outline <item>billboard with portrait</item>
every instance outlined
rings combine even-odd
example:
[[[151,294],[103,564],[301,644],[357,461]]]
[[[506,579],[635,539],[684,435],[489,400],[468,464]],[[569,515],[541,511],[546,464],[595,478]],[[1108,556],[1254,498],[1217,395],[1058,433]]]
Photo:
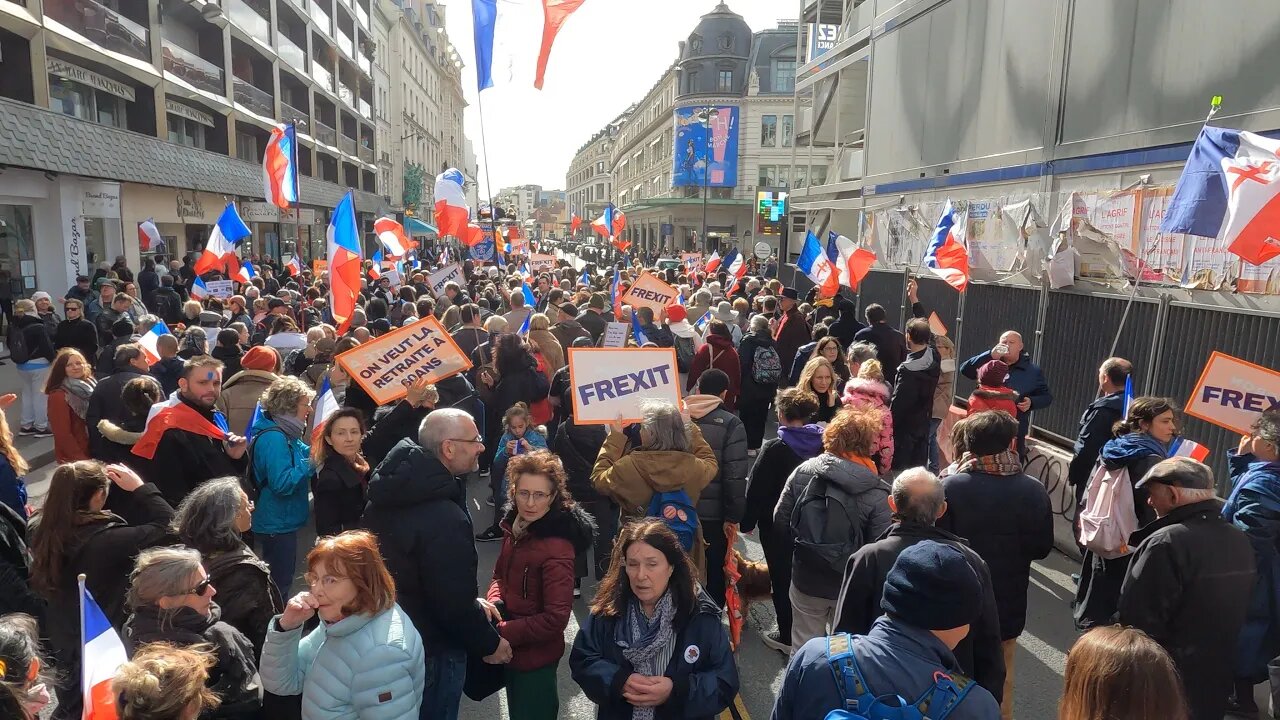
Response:
[[[674,111],[675,124],[672,181],[672,187],[735,187],[737,182],[738,147],[739,143],[738,108],[733,106],[718,106],[705,122],[699,116],[704,107],[678,108]]]

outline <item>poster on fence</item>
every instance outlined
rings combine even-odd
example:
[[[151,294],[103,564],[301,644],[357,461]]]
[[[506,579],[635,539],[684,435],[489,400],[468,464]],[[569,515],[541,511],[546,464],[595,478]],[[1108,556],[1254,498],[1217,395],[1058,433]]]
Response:
[[[614,422],[621,416],[625,423],[641,420],[641,401],[648,399],[663,399],[679,405],[681,397],[679,386],[680,381],[675,350],[671,348],[618,349],[608,348],[569,348],[568,363],[573,401],[573,419],[577,424],[606,424]]]
[[[663,308],[674,303],[679,293],[675,288],[647,272],[640,276],[622,297],[623,303],[630,305],[634,308],[647,307],[652,308],[656,316],[660,315]]]
[[[433,272],[428,277],[428,281],[432,292],[436,297],[440,297],[443,293],[445,285],[451,282],[462,284],[464,280],[461,264],[453,263]]]
[[[337,356],[335,360],[351,378],[367,392],[376,405],[385,405],[406,396],[408,385],[424,376],[431,382],[438,382],[470,368],[471,362],[435,317],[431,315],[411,325],[379,337]]]
[[[1210,357],[1185,408],[1186,414],[1242,434],[1248,434],[1253,423],[1262,412],[1280,405],[1280,372],[1242,360],[1215,350]]]

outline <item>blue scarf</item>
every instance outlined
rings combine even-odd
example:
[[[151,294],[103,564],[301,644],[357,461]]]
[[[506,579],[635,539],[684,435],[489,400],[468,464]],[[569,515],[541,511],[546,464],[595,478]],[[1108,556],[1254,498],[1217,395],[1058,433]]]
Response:
[[[1125,467],[1140,458],[1155,455],[1164,458],[1168,456],[1169,447],[1145,432],[1134,432],[1110,440],[1104,445],[1100,454],[1102,460],[1108,467],[1113,468]]]

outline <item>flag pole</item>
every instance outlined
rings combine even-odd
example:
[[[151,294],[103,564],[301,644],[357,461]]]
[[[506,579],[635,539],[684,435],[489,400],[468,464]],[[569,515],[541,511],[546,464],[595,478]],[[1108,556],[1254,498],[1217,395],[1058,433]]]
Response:
[[[1154,241],[1143,249],[1143,253],[1138,262],[1132,282],[1131,292],[1127,301],[1109,352],[1109,357],[1114,357],[1121,337],[1141,282],[1142,274],[1147,263],[1147,259],[1158,242]],[[1200,134],[1221,108],[1222,97],[1216,94],[1211,100],[1211,108],[1196,135],[1197,141]]]
[[[495,267],[496,267],[496,256],[500,252],[496,227],[496,208],[493,201],[491,185],[491,177],[488,164],[488,149],[486,137],[483,104],[483,88],[479,88],[477,92],[477,102],[481,133],[481,145],[483,149],[486,192],[490,207],[490,228],[494,245]]]
[[[86,641],[85,632],[85,615],[84,600],[86,592],[86,574],[81,573],[77,575],[78,592],[79,622],[81,643],[80,648],[81,661],[80,666],[80,678],[78,678],[83,694],[84,676],[84,668],[83,655]]]

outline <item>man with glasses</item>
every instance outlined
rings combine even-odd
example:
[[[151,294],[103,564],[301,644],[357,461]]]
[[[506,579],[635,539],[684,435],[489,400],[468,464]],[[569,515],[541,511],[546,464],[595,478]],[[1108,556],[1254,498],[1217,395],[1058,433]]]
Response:
[[[500,637],[478,601],[477,564],[472,521],[466,506],[465,476],[478,470],[484,442],[470,413],[454,408],[442,408],[430,412],[420,425],[417,438],[406,438],[398,443],[372,473],[363,524],[379,538],[381,552],[396,583],[397,601],[421,634],[427,649],[427,683],[420,716],[423,720],[457,720],[469,655],[493,664],[508,663],[513,655],[508,641]]]
[[[68,297],[63,304],[65,319],[58,324],[54,333],[54,345],[56,349],[71,347],[80,351],[91,364],[96,359],[99,347],[97,331],[93,323],[85,318],[83,301]]]

